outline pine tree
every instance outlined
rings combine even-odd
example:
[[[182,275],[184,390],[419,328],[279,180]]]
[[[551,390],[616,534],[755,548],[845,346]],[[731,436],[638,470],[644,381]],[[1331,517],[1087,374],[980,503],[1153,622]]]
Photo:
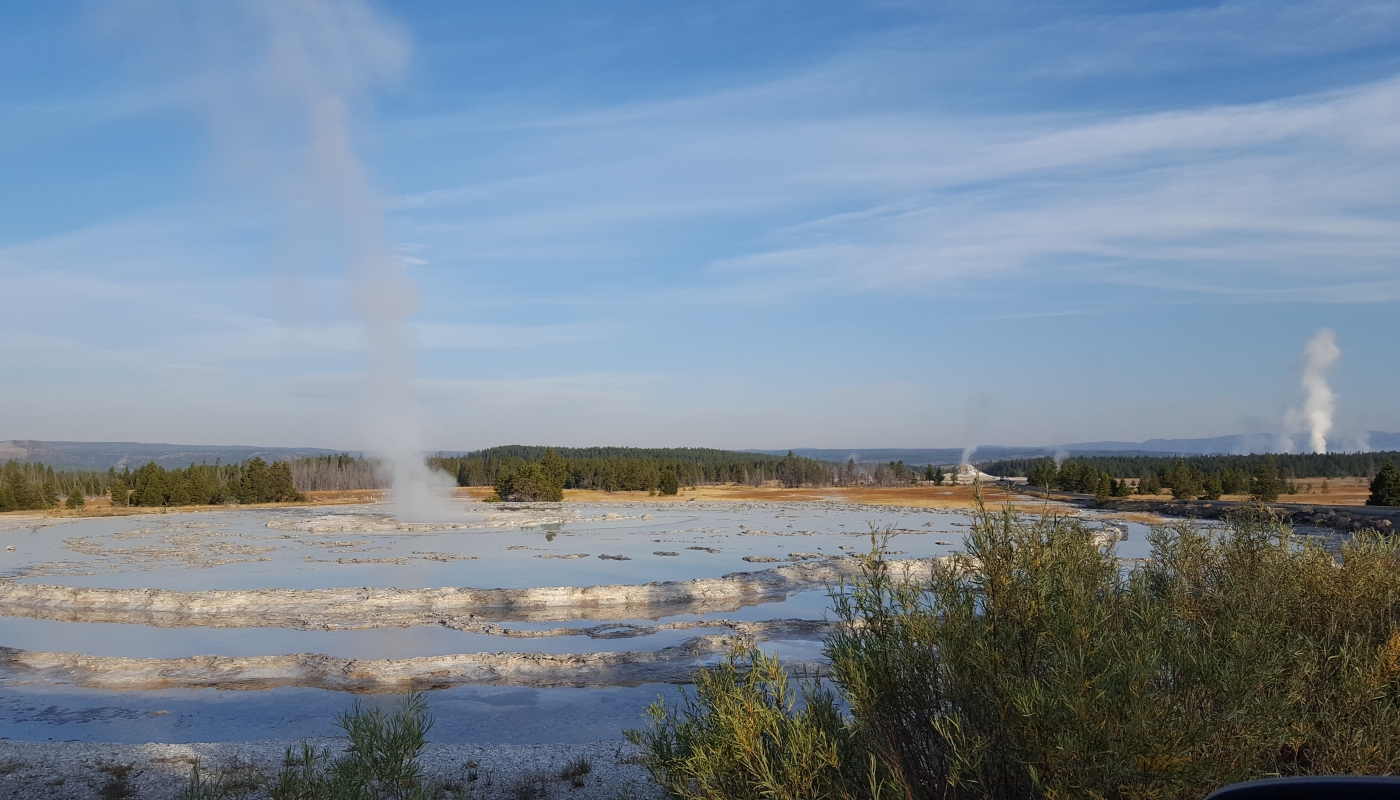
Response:
[[[269,465],[259,457],[255,457],[245,463],[239,489],[238,498],[241,503],[255,503],[270,502],[272,498],[271,474]]]
[[[557,485],[561,491],[566,484],[569,476],[568,462],[552,448],[547,448],[545,453],[538,463],[543,477],[552,484]]]
[[[662,471],[659,484],[659,494],[665,496],[673,496],[678,494],[679,488],[679,483],[677,475],[674,469],[668,468]]]
[[[1101,503],[1105,502],[1113,496],[1113,479],[1106,473],[1102,473],[1095,490],[1095,497],[1097,502]]]
[[[935,485],[941,486],[945,483],[946,476],[941,466],[935,468],[932,479]]]
[[[65,506],[70,509],[75,509],[82,508],[85,504],[85,499],[82,487],[76,484],[70,488],[65,502]]]
[[[1209,500],[1218,500],[1224,494],[1223,482],[1221,476],[1217,474],[1212,474],[1206,478],[1203,484],[1203,488],[1202,497]]]
[[[293,502],[304,500],[304,496],[295,487],[290,463],[284,461],[276,461],[269,467],[269,494],[268,501],[275,502]]]
[[[1034,486],[1047,489],[1052,488],[1056,483],[1059,476],[1057,468],[1053,461],[1046,460],[1036,465],[1030,472],[1028,482]]]
[[[1249,493],[1251,498],[1262,503],[1271,503],[1276,501],[1283,487],[1274,460],[1270,458],[1261,463],[1254,471],[1249,484]]]
[[[57,481],[51,466],[40,469],[40,491],[44,508],[52,508],[58,506]]]
[[[1184,461],[1179,459],[1169,474],[1168,484],[1171,488],[1174,499],[1183,500],[1191,500],[1200,496],[1203,492],[1202,482],[1199,474]]]
[[[1371,493],[1366,505],[1381,506],[1400,506],[1400,473],[1393,460],[1388,459],[1370,484]]]

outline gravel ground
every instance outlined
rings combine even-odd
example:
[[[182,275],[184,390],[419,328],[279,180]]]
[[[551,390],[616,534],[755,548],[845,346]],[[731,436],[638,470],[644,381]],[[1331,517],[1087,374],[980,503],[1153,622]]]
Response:
[[[261,798],[267,795],[255,789],[258,773],[273,774],[281,767],[288,745],[300,750],[300,741],[276,740],[188,744],[31,743],[0,740],[0,798],[59,800],[139,798],[143,800],[172,800],[188,782],[191,764],[198,758],[206,775],[213,769],[224,774],[229,783],[249,787],[244,797]],[[555,800],[633,800],[663,797],[644,769],[631,761],[637,750],[626,741],[603,741],[576,745],[429,745],[420,760],[427,774],[441,784],[470,787],[469,798],[533,798]],[[583,756],[592,768],[577,781],[561,777],[564,767]],[[345,739],[311,740],[319,748],[343,748]]]

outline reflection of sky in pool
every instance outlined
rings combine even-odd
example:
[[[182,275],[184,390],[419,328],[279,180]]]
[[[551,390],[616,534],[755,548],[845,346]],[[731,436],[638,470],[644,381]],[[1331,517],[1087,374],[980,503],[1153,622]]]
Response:
[[[0,543],[17,547],[1,560],[5,573],[23,582],[116,588],[161,588],[179,590],[278,588],[304,589],[373,586],[411,589],[448,586],[510,588],[564,585],[632,584],[709,577],[773,566],[742,560],[746,557],[786,559],[794,552],[829,555],[868,550],[870,525],[908,530],[890,544],[907,557],[943,555],[960,543],[967,519],[960,513],[824,504],[771,505],[686,503],[643,507],[582,507],[583,520],[539,527],[481,528],[419,532],[344,531],[315,533],[266,527],[269,522],[284,524],[324,514],[298,509],[155,515],[89,520],[44,528],[0,531]],[[357,507],[333,512],[382,519],[382,509]],[[600,559],[603,554],[627,556],[629,560]],[[596,519],[609,512],[620,519]]]
[[[0,696],[0,736],[22,741],[175,742],[210,742],[343,736],[335,724],[336,716],[349,708],[353,699],[344,693],[320,689],[288,688],[257,691],[227,691],[212,689],[143,690],[115,692],[60,685],[8,685]],[[429,708],[436,721],[428,739],[441,743],[579,743],[621,738],[624,729],[645,727],[644,708],[662,695],[672,702],[680,696],[676,687],[664,684],[646,684],[638,687],[541,689],[511,686],[465,686],[428,693]],[[365,706],[390,708],[399,699],[390,695],[357,697]]]
[[[898,559],[945,555],[961,547],[970,520],[963,512],[828,504],[692,503],[563,507],[578,518],[555,523],[412,532],[364,530],[313,532],[285,529],[329,514],[381,521],[387,511],[375,506],[142,515],[0,531],[0,567],[0,576],[28,583],[199,591],[216,589],[376,587],[421,588],[455,586],[487,588],[637,584],[757,571],[787,563],[793,554],[836,555],[868,551],[871,527],[903,530],[888,543]],[[157,627],[137,624],[70,622],[4,615],[0,607],[0,645],[28,650],[142,658],[319,654],[353,659],[392,659],[477,652],[574,653],[659,649],[723,629],[703,628],[662,631],[623,639],[586,636],[506,637],[430,625],[333,631],[262,628]],[[72,687],[17,675],[0,678],[9,697],[0,700],[0,735],[20,739],[73,738],[101,741],[183,741],[323,735],[348,702],[344,694],[317,689],[108,691]],[[438,741],[564,742],[616,737],[622,728],[642,723],[641,710],[664,686],[585,689],[464,686],[431,694],[434,711],[477,714],[484,724],[436,731]],[[717,620],[820,619],[830,614],[826,591],[808,591],[726,612],[664,614],[654,619],[608,620],[610,626]],[[762,642],[759,647],[789,660],[820,660],[821,641],[789,639]],[[1146,525],[1118,522],[1130,534],[1115,550],[1126,559],[1150,556]],[[569,621],[503,623],[515,630],[584,628],[605,623],[583,618]],[[1091,511],[1085,515],[1095,526],[1104,521]],[[630,560],[603,560],[601,554],[626,556]],[[545,507],[538,514],[556,516],[560,509]]]
[[[312,653],[355,659],[391,659],[479,652],[535,652],[556,654],[660,649],[702,634],[726,632],[718,628],[697,628],[659,631],[648,635],[619,638],[594,638],[584,635],[537,637],[508,637],[459,631],[436,625],[325,631],[262,627],[256,628],[159,627],[135,624],[71,622],[0,615],[0,645],[33,651],[80,652],[88,655],[136,658],[181,658],[205,655],[236,656],[285,655]],[[651,619],[506,624],[505,628],[543,630],[561,627],[582,628],[605,624],[610,627],[704,620],[755,621],[773,619],[822,619],[829,605],[829,596],[823,591],[802,592],[781,602],[751,606],[732,612],[674,615]],[[775,642],[762,645],[781,648],[784,643]]]

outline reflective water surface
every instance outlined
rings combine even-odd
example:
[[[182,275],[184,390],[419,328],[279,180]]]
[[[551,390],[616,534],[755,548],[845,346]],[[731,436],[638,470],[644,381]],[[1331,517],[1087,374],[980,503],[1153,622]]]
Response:
[[[629,584],[709,578],[870,550],[872,529],[895,532],[887,545],[894,559],[947,555],[960,547],[971,520],[964,512],[817,503],[670,503],[587,506],[542,505],[506,509],[459,501],[463,521],[447,526],[399,526],[381,505],[140,515],[0,531],[0,568],[0,580],[36,584],[187,591],[367,587],[427,588],[438,587],[512,588]],[[500,652],[563,654],[662,649],[719,629],[658,630],[626,637],[575,634],[525,637],[463,632],[441,625],[305,631],[282,627],[209,628],[62,621],[9,615],[0,605],[0,645],[22,650],[164,660],[209,655],[232,657],[316,653],[359,661]],[[108,691],[76,687],[56,677],[0,671],[0,738],[183,742],[332,735],[334,716],[352,701],[345,693],[318,689]],[[464,686],[431,693],[436,741],[545,743],[617,738],[623,728],[641,725],[644,705],[675,688],[656,684],[592,689]],[[759,600],[733,611],[678,615],[659,607],[655,616],[605,622],[611,627],[717,620],[752,622],[787,619],[820,620],[829,613],[829,595],[821,590]],[[813,638],[764,641],[760,647],[792,660],[821,660],[821,642]],[[1128,538],[1116,545],[1119,556],[1138,558],[1149,555],[1144,525],[1116,522]],[[585,615],[571,621],[504,623],[519,632],[602,626]]]

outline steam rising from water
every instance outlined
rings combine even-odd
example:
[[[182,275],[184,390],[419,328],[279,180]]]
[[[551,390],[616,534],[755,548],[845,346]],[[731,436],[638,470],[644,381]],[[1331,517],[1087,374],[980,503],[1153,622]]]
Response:
[[[1301,418],[1304,428],[1309,437],[1308,447],[1312,453],[1327,453],[1327,437],[1333,426],[1335,407],[1335,396],[1327,382],[1327,374],[1342,354],[1336,342],[1336,331],[1325,328],[1319,330],[1309,342],[1305,349],[1305,361],[1302,383],[1306,398]]]
[[[397,25],[375,14],[363,0],[258,0],[205,4],[164,3],[158,1],[139,5],[166,35],[157,45],[206,67],[200,92],[219,138],[238,165],[253,164],[254,179],[286,204],[282,216],[288,239],[298,243],[298,262],[311,252],[345,266],[363,332],[367,445],[389,465],[393,481],[395,513],[401,520],[432,521],[447,517],[451,480],[427,470],[413,393],[416,365],[413,342],[407,324],[418,304],[417,287],[384,235],[382,202],[352,144],[352,111],[377,84],[396,77],[406,62],[409,44]]]
[[[970,460],[978,448],[977,441],[982,436],[991,412],[994,407],[994,400],[988,392],[979,392],[967,397],[966,412],[964,430],[966,444],[961,453],[960,464],[971,464]]]

